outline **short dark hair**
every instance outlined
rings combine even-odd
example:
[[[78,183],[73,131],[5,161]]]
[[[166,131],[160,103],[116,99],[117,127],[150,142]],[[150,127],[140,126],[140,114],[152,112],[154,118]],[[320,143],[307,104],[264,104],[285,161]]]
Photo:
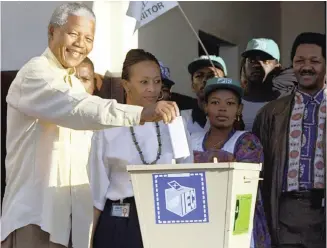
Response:
[[[94,65],[92,61],[87,57],[79,64],[82,65],[83,64],[90,65],[93,71],[94,71]]]
[[[158,61],[154,55],[141,49],[131,49],[127,54],[123,64],[122,75],[122,79],[127,80],[129,80],[129,72],[130,67],[140,62],[147,61],[152,61],[156,63],[159,67],[160,69],[160,65]]]
[[[320,47],[321,47],[323,57],[326,58],[326,36],[325,34],[310,32],[305,32],[300,34],[299,34],[296,38],[293,44],[291,52],[291,60],[292,62],[294,58],[296,53],[297,48],[302,44],[314,44]]]

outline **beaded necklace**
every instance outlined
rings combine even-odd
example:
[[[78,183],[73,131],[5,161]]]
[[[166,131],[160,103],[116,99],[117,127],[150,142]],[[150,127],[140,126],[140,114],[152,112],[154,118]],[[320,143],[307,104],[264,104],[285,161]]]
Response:
[[[161,135],[160,132],[159,124],[157,122],[155,123],[157,136],[158,145],[158,149],[156,159],[150,163],[149,163],[145,161],[143,153],[138,143],[135,135],[134,128],[132,127],[130,127],[130,131],[132,136],[132,139],[137,150],[139,154],[141,160],[145,165],[156,164],[157,162],[160,158],[162,151]]]

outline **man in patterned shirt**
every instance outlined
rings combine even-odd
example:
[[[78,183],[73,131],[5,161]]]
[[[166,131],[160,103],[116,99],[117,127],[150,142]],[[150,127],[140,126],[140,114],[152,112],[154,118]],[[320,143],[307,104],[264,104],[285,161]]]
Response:
[[[326,160],[325,156],[326,130],[326,99],[325,86],[326,64],[326,36],[318,33],[302,33],[295,40],[291,54],[294,72],[298,81],[298,87],[292,95],[281,98],[266,105],[258,114],[254,124],[253,131],[260,139],[264,148],[265,157],[263,175],[264,179],[262,193],[264,200],[265,208],[272,238],[273,247],[284,248],[325,248],[326,244],[324,199],[325,195],[325,168]]]

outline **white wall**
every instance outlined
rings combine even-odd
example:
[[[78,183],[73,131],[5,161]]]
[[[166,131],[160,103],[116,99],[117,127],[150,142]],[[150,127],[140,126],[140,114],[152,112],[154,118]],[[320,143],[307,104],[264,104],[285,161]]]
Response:
[[[132,18],[125,15],[129,4],[129,1],[95,1],[93,4],[93,10],[97,18],[95,39],[94,40],[94,47],[89,56],[93,62],[95,67],[95,71],[103,75],[109,75],[117,77],[121,76],[122,67],[126,54],[130,49],[138,47],[138,32],[133,33],[136,21]]]
[[[12,1],[5,2],[1,1],[1,70],[18,70],[29,60],[33,57],[41,54],[47,48],[47,29],[51,15],[56,7],[65,2],[51,2],[53,1],[46,2],[42,1],[38,2]],[[92,7],[92,2],[84,2],[87,6]]]
[[[227,76],[234,79],[238,80],[239,78],[239,60],[240,62],[239,56],[240,52],[239,50],[239,46],[221,46],[220,49],[220,54],[219,54],[224,60],[226,64],[227,67],[228,65],[227,72]]]
[[[316,32],[325,33],[326,31],[325,24],[326,20],[325,13],[325,6],[323,1],[299,2],[281,2],[281,52],[282,62],[285,66],[290,64],[290,58],[291,48],[295,38],[299,34],[303,32]]]
[[[280,43],[280,6],[279,2],[179,2],[197,31],[200,29],[217,37],[237,45],[238,57],[234,50],[227,51],[235,57],[228,58],[227,65],[233,77],[237,76],[240,57],[240,53],[244,50],[247,42],[253,37],[270,37]],[[173,91],[189,95],[193,95],[190,87],[190,76],[187,71],[187,65],[197,56],[198,50],[198,44],[196,38],[181,14],[178,8],[175,8],[170,11],[139,30],[139,47],[143,48],[153,53],[171,68],[172,79],[177,83]]]
[[[11,2],[1,2],[1,38],[1,70],[18,70],[30,59],[41,54],[47,46],[47,27],[51,16],[55,8],[59,5],[66,2],[24,2],[15,1]],[[137,47],[137,32],[133,34],[135,24],[135,20],[125,15],[128,5],[128,1],[99,1],[93,2],[89,1],[84,3],[95,11],[97,19],[96,32],[94,48],[89,56],[94,62],[96,72],[103,74],[110,73],[115,76],[120,75],[123,61],[126,53],[129,49]]]

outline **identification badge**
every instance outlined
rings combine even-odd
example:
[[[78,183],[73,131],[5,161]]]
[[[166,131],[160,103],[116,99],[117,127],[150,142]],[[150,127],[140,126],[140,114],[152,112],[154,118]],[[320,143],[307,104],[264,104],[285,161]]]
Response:
[[[128,203],[114,203],[113,202],[112,207],[111,215],[115,217],[121,217],[128,218],[129,216],[130,208],[130,204]]]

